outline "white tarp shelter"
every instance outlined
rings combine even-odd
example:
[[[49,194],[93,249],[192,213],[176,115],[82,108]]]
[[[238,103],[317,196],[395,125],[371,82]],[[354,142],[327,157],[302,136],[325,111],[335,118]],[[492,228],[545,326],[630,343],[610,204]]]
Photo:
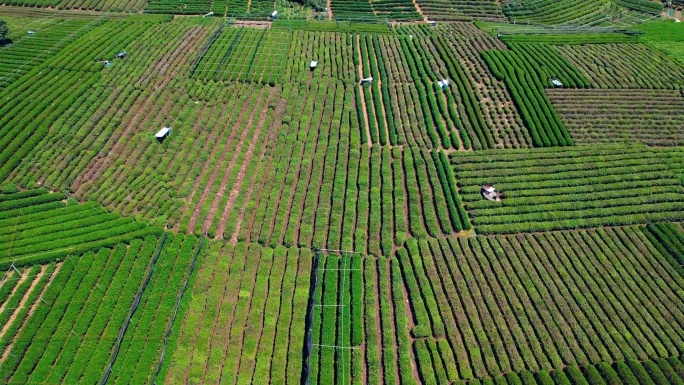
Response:
[[[214,14],[213,10],[212,12],[208,12],[210,13],[204,15],[203,18],[207,18],[206,17],[214,15]]]
[[[271,19],[275,19],[277,14],[278,14],[278,11],[276,10],[274,10],[271,15],[271,17],[270,15]]]
[[[373,77],[367,77],[369,78],[365,78],[361,80],[360,84],[362,85],[368,83],[372,83],[373,81]]]
[[[447,79],[443,79],[437,82],[437,84],[441,87],[439,88],[444,89],[448,87],[449,85],[449,80]]]
[[[562,81],[561,83],[558,79],[552,79],[551,81],[555,88],[556,87],[563,87]]]
[[[156,133],[155,136],[157,139],[161,139],[164,138],[169,135],[171,131],[171,127],[164,127]]]
[[[312,60],[310,63],[310,67],[312,70],[317,67],[318,61],[316,60]]]

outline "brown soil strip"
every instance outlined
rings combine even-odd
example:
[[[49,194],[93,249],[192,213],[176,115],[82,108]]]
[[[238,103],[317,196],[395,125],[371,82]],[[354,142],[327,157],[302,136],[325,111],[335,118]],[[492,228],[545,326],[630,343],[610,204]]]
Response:
[[[42,302],[41,300],[47,289],[50,285],[55,276],[59,271],[63,263],[58,263],[55,269],[49,282],[43,287],[41,292],[36,302],[32,304],[24,323],[17,331],[16,336],[19,336],[23,330],[31,316]],[[0,359],[0,365],[4,362],[9,354],[11,349],[8,347],[3,353]],[[36,279],[30,288],[29,292],[32,290],[39,280],[40,279]],[[44,274],[46,267],[42,267],[39,275]],[[12,323],[14,319],[11,318],[8,324]],[[20,306],[26,305],[21,303],[20,303]],[[3,330],[3,334],[7,331]],[[21,300],[24,302],[25,298]]]
[[[188,228],[191,232],[194,227],[201,210],[201,208],[208,197],[226,155],[237,133],[235,128],[239,127],[244,116],[248,112],[250,107],[248,104],[250,100],[249,96],[245,101],[245,103],[235,123],[232,124],[233,128],[220,156],[211,174],[201,197],[194,210],[189,222]],[[259,94],[256,104],[259,104],[263,95],[263,88]],[[245,129],[242,134],[245,135],[246,131]]]
[[[359,90],[358,94],[360,97],[363,108],[366,136],[367,134],[367,143],[369,147],[373,145],[371,138],[369,126],[369,120],[365,98],[362,85],[358,85]],[[360,35],[357,35],[356,39],[357,41],[356,48],[357,46],[357,52],[360,58],[362,58],[360,47]],[[359,76],[363,79],[363,73],[362,64],[360,60],[358,67]]]
[[[261,93],[247,121],[242,134],[237,145],[234,150],[233,156],[228,166],[225,171],[218,191],[213,201],[204,223],[203,230],[207,231],[210,226],[218,208],[220,202],[225,193],[228,180],[232,172],[239,157],[246,139],[249,129],[253,124],[257,110],[262,98]],[[261,117],[251,140],[239,171],[237,179],[230,193],[228,204],[222,213],[222,219],[227,216],[226,212],[232,205],[230,201],[234,203],[245,176],[245,170],[253,154],[255,145],[264,123],[268,106],[268,103],[274,92],[274,88],[271,88],[261,111]]]
[[[274,93],[275,93],[273,88],[271,88],[265,104],[261,112],[261,117],[258,124],[258,127],[249,145],[235,183],[230,193],[228,201],[223,211],[217,231],[216,236],[218,238],[223,238],[225,227],[229,214],[232,210],[244,182],[246,175],[246,170],[252,158],[260,133],[264,126],[269,102]],[[234,160],[229,168],[229,170],[232,170]]]
[[[245,208],[243,205],[240,210],[234,231],[229,241],[232,244],[236,244],[238,240],[238,236],[245,216]],[[245,197],[245,205],[249,202],[256,186],[260,182],[255,179],[260,172],[256,172],[250,184]],[[272,124],[282,117],[285,111],[287,103],[286,99],[280,99]],[[278,130],[274,129],[265,137],[262,147],[264,148],[273,141],[278,134]],[[275,151],[271,151],[264,169],[264,175],[267,175],[272,163]],[[266,179],[262,178],[258,194],[257,202],[256,206],[258,207],[258,203],[261,196]],[[254,221],[254,214],[250,218],[247,231],[251,233],[251,229]],[[261,151],[259,158],[259,164],[263,164],[264,156],[264,151]],[[225,224],[222,220],[220,229],[222,236],[225,229]]]
[[[418,13],[423,16],[423,20],[424,22],[428,22],[428,18],[427,17],[422,10],[417,0],[413,0],[413,3]]]
[[[328,19],[331,20],[332,20],[333,15],[331,7],[331,0],[327,0],[327,7]]]

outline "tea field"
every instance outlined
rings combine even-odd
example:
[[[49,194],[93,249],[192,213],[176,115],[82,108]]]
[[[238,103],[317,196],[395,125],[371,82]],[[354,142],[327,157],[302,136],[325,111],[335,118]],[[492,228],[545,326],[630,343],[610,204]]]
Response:
[[[248,0],[154,0],[6,1],[0,11],[9,33],[0,46],[0,384],[318,384],[581,385],[684,384],[684,71],[681,25],[660,14],[678,15],[668,4],[652,1],[594,0],[533,1],[387,0],[309,2]]]

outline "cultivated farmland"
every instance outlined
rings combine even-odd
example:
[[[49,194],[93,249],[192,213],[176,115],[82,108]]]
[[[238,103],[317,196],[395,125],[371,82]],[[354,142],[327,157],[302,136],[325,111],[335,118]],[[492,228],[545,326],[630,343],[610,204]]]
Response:
[[[7,20],[9,38],[0,49],[0,378],[2,384],[170,384],[651,385],[684,384],[684,138],[684,71],[676,43],[684,39],[676,22],[655,21],[667,4],[617,0],[509,1],[367,0],[305,1],[108,0],[92,2],[27,3],[0,6],[0,20]]]

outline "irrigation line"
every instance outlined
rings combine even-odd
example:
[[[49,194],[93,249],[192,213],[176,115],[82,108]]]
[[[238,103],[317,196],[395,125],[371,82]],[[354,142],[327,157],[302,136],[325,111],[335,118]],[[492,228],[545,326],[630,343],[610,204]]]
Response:
[[[160,254],[167,237],[167,233],[164,233],[159,246],[149,268],[148,273],[144,282],[137,294],[134,300],[129,313],[119,334],[115,347],[113,355],[110,362],[100,383],[100,385],[105,385],[112,371],[112,367],[116,361],[123,338],[127,330],[133,315],[137,309],[143,294],[151,278],[155,264]]]
[[[161,355],[160,360],[155,373],[151,381],[151,384],[156,385],[156,379],[160,372],[163,365],[164,360],[167,346],[169,338],[172,332],[173,326],[182,300],[185,292],[188,289],[189,281],[194,271],[198,257],[202,249],[204,243],[205,237],[204,232],[201,239],[200,244],[195,254],[186,278],[184,285],[179,294],[174,312],[172,317],[167,331],[165,335],[162,351]]]

